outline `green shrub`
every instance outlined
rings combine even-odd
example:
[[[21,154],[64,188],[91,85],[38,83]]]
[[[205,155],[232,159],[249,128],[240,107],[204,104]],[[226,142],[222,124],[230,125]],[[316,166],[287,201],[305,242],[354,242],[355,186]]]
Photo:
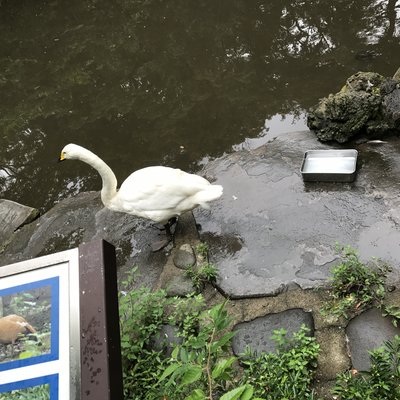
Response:
[[[332,393],[340,398],[340,400],[400,400],[400,336],[395,336],[394,340],[385,342],[384,346],[370,352],[371,367],[369,372],[362,373],[352,370],[339,375]]]
[[[204,300],[201,295],[184,298],[168,298],[164,291],[151,292],[147,287],[120,293],[121,340],[124,386],[124,395],[127,400],[156,400],[160,399],[179,400],[282,400],[286,399],[311,400],[313,395],[310,386],[318,351],[318,346],[313,338],[306,336],[307,331],[304,327],[289,340],[283,331],[277,331],[273,338],[278,344],[277,354],[264,354],[254,358],[246,356],[241,360],[245,369],[239,367],[239,359],[231,354],[231,340],[235,333],[228,329],[231,322],[224,304],[220,304],[204,311]],[[166,323],[172,324],[179,327],[182,344],[176,345],[169,358],[161,352],[157,352],[150,347],[151,338],[159,332],[161,325]],[[132,277],[122,284],[126,287],[132,286]]]
[[[151,336],[158,332],[163,322],[165,294],[162,291],[153,293],[144,287],[121,296],[119,304],[120,314],[121,344],[121,350],[123,370],[124,390],[124,395],[126,399],[135,400],[153,400],[152,392],[157,382],[158,376],[162,373],[165,361],[160,352],[153,351],[149,346]]]
[[[247,366],[242,380],[253,386],[256,394],[266,400],[312,400],[314,395],[311,386],[315,370],[317,366],[317,358],[319,351],[319,346],[316,342],[314,337],[307,336],[308,328],[302,326],[300,330],[289,339],[286,336],[286,331],[283,329],[276,331],[272,337],[276,344],[277,348],[275,353],[263,353],[257,356],[248,350],[245,355],[242,362]]]
[[[330,314],[336,317],[343,317],[347,318],[351,315],[360,313],[373,305],[380,306],[385,296],[385,283],[386,277],[389,267],[375,258],[368,264],[361,262],[356,251],[349,246],[341,247],[341,252],[342,262],[333,269],[331,281],[332,285],[331,300],[321,311],[325,314]]]
[[[198,267],[191,267],[186,270],[186,275],[192,280],[193,286],[197,291],[201,290],[205,283],[211,283],[215,281],[217,276],[217,270],[215,266],[211,264],[206,263]]]
[[[119,299],[120,329],[121,335],[121,350],[125,398],[131,400],[154,400],[159,398],[158,381],[166,366],[168,361],[162,353],[151,348],[150,344],[151,338],[159,332],[161,325],[168,323],[179,326],[184,333],[188,334],[195,331],[199,314],[204,304],[203,299],[198,296],[183,298],[168,298],[163,290],[153,292],[145,287],[130,291],[121,292]],[[134,271],[122,285],[125,289],[131,287],[134,279]]]
[[[246,383],[239,385],[235,382],[235,370],[233,366],[237,358],[230,354],[230,342],[234,333],[227,330],[230,320],[223,303],[201,313],[200,319],[200,328],[196,334],[185,337],[183,344],[175,347],[169,365],[160,378],[160,384],[164,384],[164,398],[170,399],[203,400],[219,399],[224,400],[233,400],[237,399],[246,400],[254,399],[252,387]]]

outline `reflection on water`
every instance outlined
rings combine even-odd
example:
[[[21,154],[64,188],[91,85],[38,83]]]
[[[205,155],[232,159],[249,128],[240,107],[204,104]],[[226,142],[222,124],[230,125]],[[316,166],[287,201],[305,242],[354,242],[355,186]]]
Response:
[[[55,163],[60,150],[67,142],[76,142],[93,150],[109,163],[121,182],[133,169],[161,163],[196,171],[201,160],[217,156],[250,139],[256,141],[286,130],[288,118],[277,124],[276,116],[287,115],[300,116],[322,96],[338,90],[349,75],[359,70],[372,70],[391,76],[400,64],[398,1],[367,0],[253,1],[154,1],[136,2],[127,0],[53,1],[23,1],[1,0],[0,5],[0,94],[0,196],[46,210],[60,199],[82,190],[99,189],[100,182],[97,173],[82,163]],[[271,121],[270,131],[266,134],[265,120]]]
[[[299,115],[289,114],[283,115],[277,114],[268,119],[265,120],[264,126],[257,137],[253,138],[250,137],[245,139],[242,143],[234,145],[232,149],[236,151],[244,149],[249,150],[254,149],[279,136],[292,132],[308,130],[306,122],[306,113],[302,113]]]

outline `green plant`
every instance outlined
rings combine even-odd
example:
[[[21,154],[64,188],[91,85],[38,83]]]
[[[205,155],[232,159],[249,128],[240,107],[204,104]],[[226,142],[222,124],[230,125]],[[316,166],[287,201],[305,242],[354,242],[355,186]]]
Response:
[[[392,322],[395,327],[397,327],[400,320],[400,307],[392,305],[382,305],[381,310],[382,308],[382,315],[384,316],[388,316],[392,318]]]
[[[313,400],[313,393],[310,386],[316,364],[318,346],[313,338],[307,336],[307,331],[304,327],[289,340],[283,330],[276,332],[273,338],[277,343],[278,353],[261,355],[252,359],[246,356],[242,360],[245,370],[239,367],[239,359],[231,354],[231,340],[235,333],[228,329],[231,323],[224,302],[204,311],[204,298],[200,295],[184,298],[168,298],[164,291],[151,292],[147,287],[120,293],[121,341],[124,378],[124,395],[127,400],[261,400]],[[178,326],[182,342],[173,349],[171,357],[167,357],[166,353],[154,351],[151,347],[151,337],[159,332],[161,325],[167,323]],[[132,287],[133,278],[129,277],[123,284],[127,287]]]
[[[165,305],[165,293],[160,291],[152,293],[148,288],[141,288],[120,296],[119,302],[120,318],[121,342],[121,351],[123,368],[124,390],[125,399],[154,399],[151,394],[157,382],[158,375],[162,373],[165,361],[161,353],[153,350],[149,346],[151,336],[158,332],[163,322],[164,309]]]
[[[398,400],[400,397],[400,336],[395,336],[392,341],[388,341],[381,347],[370,352],[371,367],[369,372],[362,373],[352,370],[339,375],[333,388],[332,393],[337,396],[342,400]]]
[[[233,400],[237,399],[246,400],[254,399],[252,386],[246,383],[235,387],[233,363],[234,364],[237,358],[230,355],[229,346],[234,333],[227,330],[230,320],[223,303],[203,312],[200,317],[201,324],[198,334],[187,336],[183,344],[175,347],[169,365],[160,378],[160,385],[164,384],[164,398],[170,399],[203,400],[211,400],[215,399],[226,400]]]
[[[204,284],[208,282],[210,283],[215,281],[217,276],[217,270],[215,266],[211,264],[206,263],[197,268],[198,267],[191,267],[186,270],[186,274],[192,281],[194,287],[198,290],[200,290]]]
[[[204,243],[205,242],[200,242],[196,247],[196,254],[200,255],[203,259],[207,259],[208,255],[208,253],[209,249],[208,244]]]
[[[276,345],[276,352],[272,353],[263,353],[259,355],[254,354],[248,349],[242,357],[242,362],[246,367],[242,381],[246,382],[254,387],[255,394],[262,397],[266,400],[312,400],[314,395],[311,386],[312,381],[317,364],[317,358],[319,351],[319,347],[314,338],[307,335],[309,331],[304,325],[298,332],[293,334],[292,338],[287,338],[287,332],[283,329],[275,331],[271,339],[275,341]]]
[[[158,379],[166,367],[168,359],[159,351],[155,351],[150,344],[152,337],[159,332],[161,325],[168,323],[179,327],[183,335],[193,334],[197,328],[199,315],[204,306],[204,302],[202,296],[193,296],[185,298],[168,298],[163,290],[153,292],[148,288],[142,287],[134,290],[121,291],[119,299],[120,328],[121,332],[121,351],[123,367],[124,389],[125,398],[131,400],[153,400],[158,398]],[[132,287],[135,279],[136,269],[134,269],[122,283],[122,288],[127,289]]]
[[[217,268],[213,265],[208,262],[208,245],[203,242],[196,245],[195,251],[197,255],[198,261],[201,265],[197,266],[191,266],[186,269],[186,274],[192,281],[193,286],[198,292],[202,289],[205,283],[211,283],[215,281],[217,277]]]
[[[333,269],[331,281],[332,285],[331,296],[330,302],[323,307],[322,314],[330,314],[336,317],[343,317],[347,318],[352,314],[357,314],[374,305],[380,307],[385,296],[385,280],[390,267],[376,259],[372,259],[368,264],[361,262],[356,251],[349,246],[340,247],[341,252],[342,262]]]

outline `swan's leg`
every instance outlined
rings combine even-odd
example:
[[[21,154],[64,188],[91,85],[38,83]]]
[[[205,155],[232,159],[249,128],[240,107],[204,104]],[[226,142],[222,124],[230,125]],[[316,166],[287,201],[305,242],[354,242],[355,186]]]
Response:
[[[152,243],[151,246],[152,247],[152,251],[155,252],[159,251],[168,245],[173,239],[173,235],[171,231],[171,227],[177,222],[177,218],[173,216],[167,223],[162,226],[164,226],[163,230],[165,230],[166,235],[165,239],[158,241]]]
[[[173,225],[177,223],[178,219],[177,217],[173,217],[169,219],[167,224],[163,226],[165,226],[166,227],[166,231],[168,232],[169,231],[170,236],[171,234],[170,229]],[[168,226],[168,228],[167,228],[166,226]]]
[[[177,217],[172,217],[172,218],[168,220],[167,224],[162,225],[162,227],[158,224],[151,224],[151,227],[154,229],[161,231],[166,231],[172,227],[173,225],[177,223]],[[168,225],[168,229],[167,227]]]

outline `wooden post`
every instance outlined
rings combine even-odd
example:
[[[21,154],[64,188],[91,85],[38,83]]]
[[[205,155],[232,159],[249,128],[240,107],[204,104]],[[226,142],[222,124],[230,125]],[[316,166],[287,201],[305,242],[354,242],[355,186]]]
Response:
[[[81,364],[81,400],[123,400],[121,355],[118,304],[118,297],[115,250],[111,244],[102,240],[98,240],[79,246],[80,318],[81,346],[80,350]]]

